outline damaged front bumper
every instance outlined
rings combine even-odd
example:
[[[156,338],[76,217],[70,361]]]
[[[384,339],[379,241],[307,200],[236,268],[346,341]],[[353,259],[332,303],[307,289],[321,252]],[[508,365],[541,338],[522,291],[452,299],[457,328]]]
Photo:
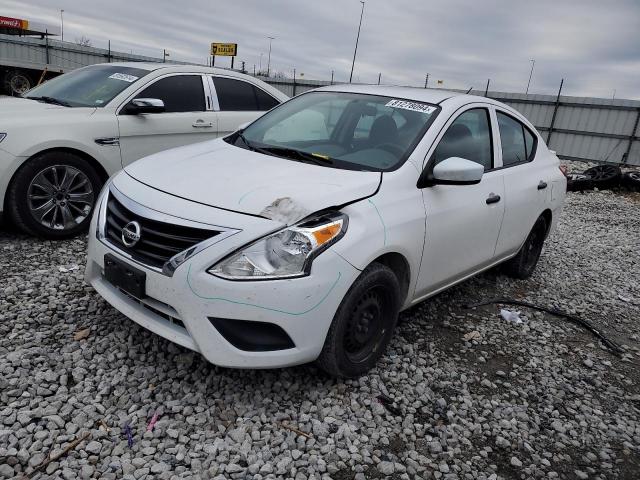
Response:
[[[281,367],[305,363],[317,359],[336,311],[345,294],[360,272],[330,249],[315,258],[310,275],[301,278],[263,281],[232,281],[212,276],[207,270],[230,252],[242,246],[259,231],[263,234],[274,228],[273,222],[203,206],[195,206],[158,191],[141,189],[135,201],[157,205],[168,205],[172,211],[165,219],[181,220],[177,214],[182,212],[182,221],[187,207],[194,217],[212,224],[241,225],[247,228],[205,248],[189,258],[169,275],[130,259],[106,240],[100,240],[96,234],[99,214],[93,218],[90,232],[86,280],[114,307],[141,326],[171,341],[200,353],[211,363],[225,367],[256,368]],[[145,274],[144,297],[136,298],[115,286],[105,276],[105,257],[107,253]]]

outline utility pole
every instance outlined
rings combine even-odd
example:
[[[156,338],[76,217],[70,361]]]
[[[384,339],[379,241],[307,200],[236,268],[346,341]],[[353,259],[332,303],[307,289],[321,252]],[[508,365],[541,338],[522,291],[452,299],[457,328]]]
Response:
[[[533,62],[532,63],[530,74],[525,94],[528,94],[528,92],[532,76],[535,64],[535,60],[533,59],[529,61]]]
[[[426,89],[428,84],[429,74],[428,72],[426,75],[424,88]]]
[[[64,41],[64,25],[63,16],[64,10],[62,9],[60,10],[61,28],[61,40]]]
[[[379,73],[378,81],[378,85],[380,85],[381,81],[381,73]]]
[[[333,85],[334,79],[334,70],[332,70],[331,73],[331,85]]]
[[[276,38],[274,37],[269,36],[266,38],[269,38],[269,47],[268,60],[267,73],[267,77],[270,77],[270,61],[272,45],[272,40]]]
[[[484,96],[487,97],[489,85],[490,83],[490,79],[488,79],[487,82],[485,90],[485,92]]]
[[[349,83],[352,83],[352,80],[357,50],[361,28],[362,22],[365,3],[364,1],[360,0],[361,5],[362,3],[361,15],[358,30],[356,41],[355,45],[351,71]]]
[[[167,49],[163,49],[163,63],[166,63],[166,58],[170,56],[170,54],[165,50]]]

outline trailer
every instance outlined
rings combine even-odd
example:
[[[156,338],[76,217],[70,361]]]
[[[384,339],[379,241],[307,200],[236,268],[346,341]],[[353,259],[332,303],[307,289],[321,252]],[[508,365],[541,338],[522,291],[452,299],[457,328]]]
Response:
[[[163,62],[166,58],[160,58],[113,51],[106,49],[82,46],[72,42],[66,42],[53,39],[48,35],[43,35],[39,38],[35,37],[0,34],[0,90],[7,95],[20,95],[45,80],[80,67],[99,63],[120,62]],[[170,63],[186,63],[172,61]]]

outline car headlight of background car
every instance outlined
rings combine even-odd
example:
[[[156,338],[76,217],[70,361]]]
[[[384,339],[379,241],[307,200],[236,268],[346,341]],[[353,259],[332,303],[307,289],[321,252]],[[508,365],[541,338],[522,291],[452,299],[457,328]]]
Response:
[[[346,232],[348,224],[348,217],[344,214],[337,212],[330,212],[315,217],[267,236],[245,247],[224,259],[209,269],[208,272],[219,277],[232,280],[261,280],[298,277],[308,275],[313,259],[323,251],[343,237]]]

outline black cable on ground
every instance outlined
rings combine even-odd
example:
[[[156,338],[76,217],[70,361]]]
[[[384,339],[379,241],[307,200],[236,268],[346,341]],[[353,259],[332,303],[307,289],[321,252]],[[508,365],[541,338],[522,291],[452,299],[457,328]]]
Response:
[[[552,315],[567,319],[569,321],[585,329],[601,340],[604,345],[617,356],[621,356],[624,351],[619,345],[605,337],[601,332],[584,319],[551,307],[543,307],[530,303],[518,300],[505,298],[499,298],[467,305],[463,308],[468,309],[493,304],[504,304],[520,306],[548,313]]]

